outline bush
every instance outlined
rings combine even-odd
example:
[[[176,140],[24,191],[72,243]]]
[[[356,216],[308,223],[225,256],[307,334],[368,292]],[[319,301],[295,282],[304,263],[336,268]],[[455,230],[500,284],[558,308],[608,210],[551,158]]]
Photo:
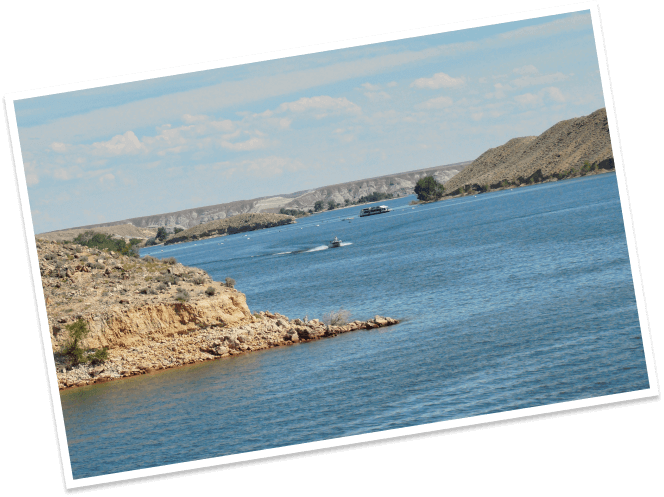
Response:
[[[317,201],[316,201],[314,205],[314,211],[317,212],[322,211],[324,208],[324,202],[321,200]]]
[[[182,228],[177,227],[175,228],[174,229],[174,234],[180,233],[181,232],[185,230]]]
[[[171,265],[173,265],[177,263],[177,262],[176,258],[172,257],[169,257],[162,259],[161,262],[164,263]]]
[[[374,191],[373,193],[359,198],[356,203],[358,204],[374,202],[393,198],[393,194],[389,193],[389,194],[377,192]]]
[[[440,199],[443,195],[444,191],[443,185],[437,182],[433,176],[427,176],[418,180],[414,190],[419,201],[431,201]]]
[[[291,215],[289,216],[298,217],[303,217],[308,215],[307,212],[301,210],[295,209],[289,209],[281,208],[280,210],[280,214]]]
[[[235,280],[229,277],[228,276],[225,280],[225,286],[230,288],[234,288],[236,282],[235,281]]]
[[[190,297],[189,293],[185,290],[183,289],[179,289],[175,296],[176,301],[185,302],[189,301]]]
[[[337,204],[332,200],[331,199],[328,203],[328,210],[333,210],[335,209]]]
[[[96,351],[90,356],[89,351],[80,347],[80,343],[89,332],[86,321],[79,319],[72,324],[65,326],[69,333],[68,339],[60,353],[67,357],[72,365],[76,365],[91,362],[95,364],[101,363],[108,358],[107,349],[103,348]]]
[[[54,260],[56,258],[54,254],[48,253],[50,254],[46,254],[44,257],[45,260]]]
[[[322,321],[329,326],[341,326],[347,324],[350,316],[350,312],[344,309],[340,309],[336,311],[332,311],[328,313],[323,315]]]
[[[147,255],[142,259],[145,261],[150,263],[154,263],[158,262],[158,259],[152,256],[148,255]]]
[[[101,249],[105,249],[117,252],[123,255],[127,255],[131,254],[134,247],[142,241],[140,239],[132,238],[128,243],[122,238],[115,238],[111,235],[102,233],[97,233],[90,230],[78,235],[73,242],[86,247]]]
[[[192,282],[197,285],[202,285],[204,284],[206,280],[204,277],[200,276],[197,276],[193,278]]]
[[[156,288],[157,291],[165,291],[169,288],[167,284],[163,283],[159,283]]]
[[[212,296],[215,295],[216,291],[216,290],[214,287],[210,286],[205,290],[205,292],[208,296]]]

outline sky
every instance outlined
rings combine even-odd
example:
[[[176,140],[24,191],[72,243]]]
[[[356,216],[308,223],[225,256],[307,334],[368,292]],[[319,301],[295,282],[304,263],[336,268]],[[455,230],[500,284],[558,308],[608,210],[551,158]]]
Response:
[[[35,233],[298,191],[359,179],[475,159],[485,151],[516,137],[540,134],[560,120],[586,115],[605,106],[590,13],[585,11],[243,65],[14,101]]]

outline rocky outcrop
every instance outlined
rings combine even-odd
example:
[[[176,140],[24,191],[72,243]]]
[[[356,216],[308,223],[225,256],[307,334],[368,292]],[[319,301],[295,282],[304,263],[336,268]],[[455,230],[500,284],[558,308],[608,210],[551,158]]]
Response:
[[[268,312],[250,313],[245,296],[233,288],[214,281],[202,270],[183,266],[171,258],[160,260],[148,256],[140,259],[76,245],[37,241],[37,247],[52,348],[56,364],[58,383],[61,389],[131,376],[206,360],[225,358],[244,353],[335,336],[341,333],[396,324],[398,320],[377,316],[370,320],[329,327],[318,320],[290,320],[284,316]],[[89,331],[79,345],[90,354],[106,348],[108,357],[103,363],[87,363],[74,365],[71,359],[61,353],[69,338],[67,326],[81,319]]]
[[[372,329],[397,324],[398,320],[379,316],[367,321],[356,321],[340,326],[328,326],[317,320],[304,321],[300,319],[290,320],[284,316],[267,312],[253,314],[250,320],[239,326],[200,326],[187,332],[171,332],[167,326],[155,334],[141,333],[131,341],[122,341],[123,345],[109,349],[109,359],[100,365],[84,364],[69,368],[61,361],[56,361],[59,389],[81,386],[133,376],[204,361],[226,358],[255,351],[333,337],[346,332]],[[125,334],[132,332],[126,329]]]
[[[204,239],[238,233],[246,232],[289,224],[296,223],[295,217],[289,215],[269,213],[258,214],[254,213],[251,214],[242,214],[226,219],[214,221],[198,225],[173,235],[167,239],[164,243],[166,245]]]
[[[501,188],[533,183],[549,180],[555,180],[614,169],[614,164],[606,110],[602,108],[589,115],[559,122],[538,136],[515,138],[498,147],[489,149],[461,172],[445,183],[445,188],[448,195],[458,194],[461,189],[473,190],[474,192]]]

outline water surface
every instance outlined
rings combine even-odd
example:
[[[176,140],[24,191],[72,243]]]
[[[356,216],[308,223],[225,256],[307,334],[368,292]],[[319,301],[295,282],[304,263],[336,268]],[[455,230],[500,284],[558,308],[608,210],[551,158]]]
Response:
[[[299,220],[296,225],[141,251],[159,257],[175,256],[181,263],[202,268],[218,281],[233,277],[252,311],[265,310],[310,319],[341,307],[350,311],[353,319],[366,319],[378,314],[399,318],[403,323],[384,329],[349,333],[335,338],[263,351],[109,383],[63,391],[61,397],[74,478],[80,478],[543,405],[649,388],[615,173],[611,173],[423,205],[409,206],[412,197],[384,202],[394,210],[387,214],[358,219],[359,207],[328,212]],[[346,246],[328,250],[325,245],[336,235]]]

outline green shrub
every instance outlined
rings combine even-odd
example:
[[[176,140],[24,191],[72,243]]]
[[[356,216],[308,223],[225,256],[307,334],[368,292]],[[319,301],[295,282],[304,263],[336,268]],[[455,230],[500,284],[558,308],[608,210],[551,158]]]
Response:
[[[103,362],[108,358],[107,349],[103,348],[96,351],[91,355],[88,353],[91,352],[80,347],[80,344],[89,332],[86,322],[80,319],[65,327],[68,331],[69,335],[67,340],[60,352],[63,355],[67,357],[71,365],[85,364],[92,361],[95,364]]]
[[[236,282],[235,281],[235,280],[229,277],[228,276],[225,280],[225,286],[230,288],[234,288]]]
[[[205,290],[205,292],[208,296],[212,296],[215,295],[216,291],[216,290],[214,287],[210,286]]]
[[[181,232],[185,230],[182,228],[177,227],[175,228],[174,229],[174,234],[180,233]]]
[[[164,263],[171,265],[173,265],[177,263],[177,261],[175,257],[168,257],[163,259],[162,258],[161,262]]]
[[[332,200],[331,199],[328,203],[328,210],[334,210],[336,208],[337,204]]]
[[[206,280],[204,277],[200,276],[197,276],[193,278],[192,282],[197,285],[202,285],[204,284]]]
[[[160,283],[156,286],[156,290],[159,291],[165,291],[169,289],[168,285],[164,283]]]
[[[324,208],[324,202],[321,200],[319,200],[315,202],[314,207],[314,211],[317,212],[322,211]]]

